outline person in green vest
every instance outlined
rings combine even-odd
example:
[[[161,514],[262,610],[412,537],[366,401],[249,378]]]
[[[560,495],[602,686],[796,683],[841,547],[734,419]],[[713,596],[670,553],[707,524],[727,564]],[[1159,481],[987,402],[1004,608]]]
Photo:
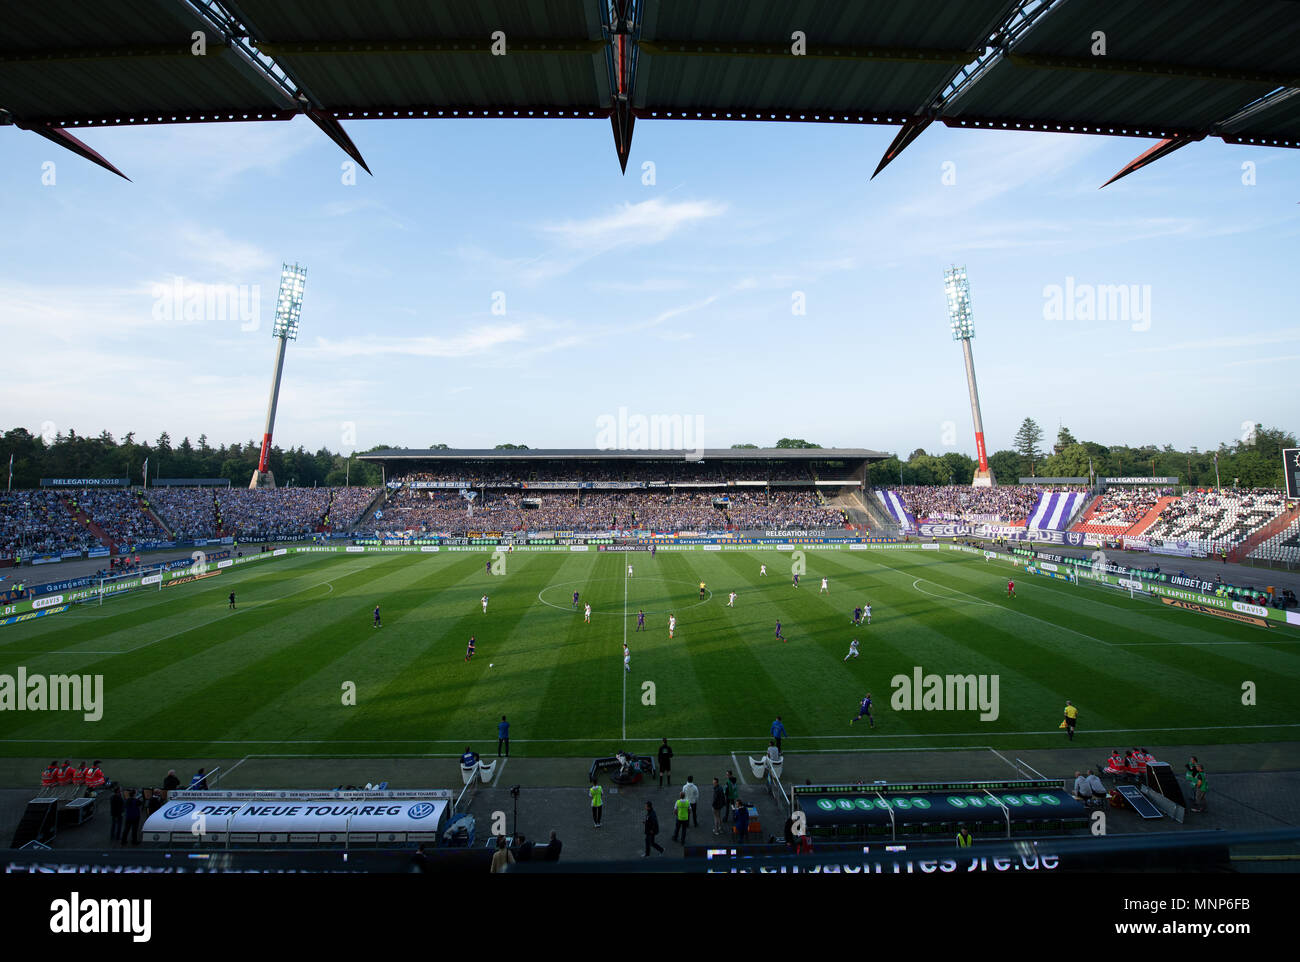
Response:
[[[689,825],[690,811],[690,804],[684,790],[679,793],[679,797],[674,803],[674,810],[676,819],[673,837],[673,841],[680,841],[684,847],[686,840],[686,833]]]
[[[598,783],[593,783],[589,790],[589,794],[591,802],[593,822],[595,828],[601,827],[601,821],[603,809],[603,790]]]
[[[1207,810],[1206,801],[1206,793],[1208,784],[1208,780],[1204,769],[1201,768],[1197,770],[1193,785],[1195,792],[1195,799],[1192,812],[1203,813]]]
[[[961,823],[956,838],[956,843],[959,848],[968,848],[972,846],[973,842],[973,837],[966,826]]]

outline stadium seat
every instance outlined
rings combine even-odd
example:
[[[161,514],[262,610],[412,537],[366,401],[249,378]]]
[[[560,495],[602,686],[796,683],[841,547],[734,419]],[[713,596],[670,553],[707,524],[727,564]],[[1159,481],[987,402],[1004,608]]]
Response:
[[[779,780],[782,776],[783,770],[783,756],[769,762],[770,768],[773,776]]]
[[[753,777],[757,780],[761,780],[765,778],[767,769],[767,764],[768,760],[766,755],[757,758],[750,756],[749,761]]]
[[[478,762],[478,768],[479,777],[482,783],[489,783],[495,775],[495,770],[497,763],[495,760],[490,762]]]
[[[475,777],[481,766],[480,762],[470,766],[460,765],[461,768],[463,784],[468,785]]]

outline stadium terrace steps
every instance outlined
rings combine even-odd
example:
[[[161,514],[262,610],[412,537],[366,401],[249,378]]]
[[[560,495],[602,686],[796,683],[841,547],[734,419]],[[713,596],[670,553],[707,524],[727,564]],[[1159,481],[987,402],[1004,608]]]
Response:
[[[841,492],[827,501],[830,506],[839,508],[845,512],[851,524],[859,527],[864,530],[882,527],[871,518],[862,501],[853,490]]]
[[[1080,507],[1085,504],[1089,496],[1080,492],[1043,492],[1029,516],[1026,527],[1045,530],[1067,530],[1071,519],[1078,513]]]
[[[1229,553],[1229,561],[1238,562],[1248,557],[1259,547],[1267,541],[1288,529],[1300,519],[1300,503],[1296,506],[1271,520],[1255,531]]]
[[[1071,527],[1070,531],[1115,536],[1127,535],[1136,536],[1152,525],[1167,505],[1179,499],[1175,497],[1161,497],[1149,511],[1134,524],[1104,524],[1091,521],[1101,506],[1102,499],[1100,496],[1094,499],[1082,516],[1082,520]]]
[[[1176,497],[1166,496],[1158,499],[1155,505],[1134,525],[1123,533],[1136,537],[1153,525],[1159,516],[1170,503],[1180,500]]]
[[[137,497],[137,500],[145,514],[165,533],[168,539],[174,539],[175,535],[159,515]]]
[[[108,547],[112,553],[117,553],[118,548],[116,544],[102,528],[97,524],[93,520],[85,510],[80,508],[75,508],[65,495],[59,498],[70,516],[89,531],[100,543]]]

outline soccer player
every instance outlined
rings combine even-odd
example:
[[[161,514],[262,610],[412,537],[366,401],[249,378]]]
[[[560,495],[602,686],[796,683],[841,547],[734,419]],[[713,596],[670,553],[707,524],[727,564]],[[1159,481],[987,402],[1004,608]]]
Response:
[[[872,699],[869,691],[860,703],[859,712],[856,718],[851,719],[851,724],[865,717],[869,720],[871,728],[874,728],[874,719],[871,712]]]
[[[372,627],[377,628],[381,627],[380,607],[378,605],[374,608],[373,615],[373,623]]]
[[[586,603],[584,610],[584,623],[590,623],[591,611],[591,607],[590,603]]]
[[[765,564],[760,564],[760,576],[767,576],[767,569]]]
[[[491,562],[492,561],[488,560],[485,565],[485,574],[491,575]]]
[[[775,628],[775,637],[783,641],[783,643],[788,643],[788,640],[782,636],[782,628],[781,624],[779,620],[777,620]]]
[[[624,660],[625,672],[630,672],[630,648],[624,643]]]
[[[1009,579],[1007,586],[1008,598],[1015,598],[1015,584],[1014,580]]]
[[[734,603],[737,596],[736,592],[733,591],[729,593],[729,598],[727,606],[734,608]]]
[[[464,660],[467,662],[471,660],[475,652],[476,642],[475,636],[471,635],[467,645],[467,652]]]
[[[633,576],[633,566],[629,564],[627,567],[627,575],[629,578]]]
[[[828,579],[824,577],[821,580],[821,586],[818,593],[828,593]]]
[[[488,603],[488,596],[484,595],[481,599],[482,608],[483,614],[486,614]]]
[[[575,591],[572,596],[572,605],[575,610],[578,608],[579,602],[579,592]]]
[[[674,636],[676,622],[675,615],[670,615],[669,622],[669,637],[671,640]]]
[[[706,588],[705,582],[701,581],[699,584],[699,596],[702,601],[705,598]]]
[[[793,587],[798,588],[799,574],[795,573],[793,575]]]
[[[852,624],[859,625],[862,617],[862,607],[855,607],[852,618]]]
[[[871,625],[872,607],[868,602],[864,608],[864,615],[866,624]]]
[[[645,614],[643,610],[639,610],[638,612],[636,632],[645,630]]]
[[[236,610],[235,597],[235,592],[232,591],[229,595],[229,610]]]
[[[855,658],[859,658],[859,643],[857,639],[852,639],[848,653],[845,657],[844,661],[847,661],[850,657]]]

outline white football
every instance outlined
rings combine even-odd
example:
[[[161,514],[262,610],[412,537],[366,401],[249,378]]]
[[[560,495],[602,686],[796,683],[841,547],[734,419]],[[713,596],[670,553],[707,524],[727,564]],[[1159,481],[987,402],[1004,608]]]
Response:
[[[490,663],[489,667],[493,667],[493,663]]]

